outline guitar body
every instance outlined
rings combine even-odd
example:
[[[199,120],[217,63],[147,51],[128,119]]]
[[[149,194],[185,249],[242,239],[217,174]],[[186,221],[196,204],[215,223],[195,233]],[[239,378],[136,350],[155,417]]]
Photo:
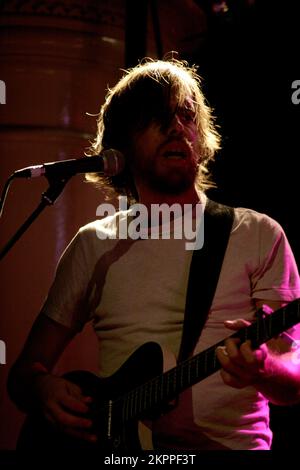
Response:
[[[125,450],[137,451],[141,450],[138,428],[139,428],[139,418],[124,419],[124,402],[123,397],[131,390],[163,373],[163,352],[158,344],[150,342],[143,345],[130,357],[116,373],[110,377],[102,379],[87,371],[76,371],[65,374],[64,378],[80,386],[84,395],[92,396],[93,400],[88,416],[93,420],[93,431],[98,437],[98,443],[90,443],[76,438],[70,437],[53,426],[42,416],[38,414],[28,416],[21,430],[17,445],[17,451],[26,452],[39,450],[50,451],[54,449],[63,452],[74,450],[96,450],[108,452],[127,451]],[[136,404],[129,403],[129,406],[136,406]]]

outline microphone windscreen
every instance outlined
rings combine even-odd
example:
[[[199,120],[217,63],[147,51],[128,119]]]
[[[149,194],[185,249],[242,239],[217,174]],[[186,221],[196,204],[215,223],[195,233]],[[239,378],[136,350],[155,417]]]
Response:
[[[123,153],[118,150],[114,149],[108,149],[103,151],[100,155],[103,159],[103,163],[104,175],[109,177],[114,176],[120,173],[121,173],[125,166],[125,159]]]

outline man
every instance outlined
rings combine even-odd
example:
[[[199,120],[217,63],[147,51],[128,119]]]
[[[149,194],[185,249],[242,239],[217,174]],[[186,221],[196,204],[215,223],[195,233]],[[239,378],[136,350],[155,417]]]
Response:
[[[92,321],[99,340],[99,373],[103,378],[112,375],[139,346],[153,340],[177,356],[181,338],[188,276],[192,253],[184,248],[187,240],[169,237],[131,239],[119,236],[120,221],[129,220],[133,213],[128,210],[89,224],[81,229],[64,252],[47,299],[32,329],[23,351],[10,372],[9,389],[12,398],[21,409],[29,411],[38,406],[47,419],[66,434],[92,442],[98,439],[92,430],[92,420],[86,415],[94,398],[84,395],[80,387],[65,378],[55,376],[51,372],[58,358],[73,336],[81,330],[87,321]],[[107,186],[142,204],[150,212],[154,204],[190,205],[193,215],[198,204],[206,205],[207,200],[204,191],[209,185],[206,167],[221,143],[210,110],[206,103],[195,70],[178,61],[148,61],[129,71],[108,94],[99,116],[97,136],[93,146],[93,154],[99,154],[102,150],[115,148],[124,154],[126,165],[121,174],[105,179]],[[218,348],[217,355],[223,369],[185,391],[167,413],[155,418],[151,424],[156,448],[209,450],[222,449],[270,449],[272,436],[269,426],[268,401],[278,404],[292,404],[300,401],[300,368],[293,359],[294,352],[284,338],[279,337],[253,351],[248,341],[240,345],[234,340],[227,340],[223,348]],[[300,296],[300,282],[294,258],[282,228],[267,216],[248,209],[234,209],[234,220],[217,287],[208,318],[194,352],[202,351],[229,335],[229,330],[236,330],[252,322],[256,312],[263,304],[274,310]],[[98,175],[89,175],[94,182],[104,180]]]

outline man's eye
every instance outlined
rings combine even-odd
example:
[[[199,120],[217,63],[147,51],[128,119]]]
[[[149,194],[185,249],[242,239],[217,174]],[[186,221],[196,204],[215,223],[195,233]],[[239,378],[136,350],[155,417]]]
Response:
[[[181,113],[180,114],[185,121],[187,122],[191,122],[195,121],[195,114],[194,110],[190,109],[183,109]]]

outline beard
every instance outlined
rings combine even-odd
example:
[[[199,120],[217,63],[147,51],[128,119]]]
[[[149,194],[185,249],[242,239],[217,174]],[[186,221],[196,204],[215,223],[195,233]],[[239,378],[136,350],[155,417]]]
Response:
[[[174,195],[183,193],[194,186],[198,171],[198,167],[196,162],[190,162],[182,167],[177,167],[173,166],[161,168],[155,165],[148,165],[138,168],[139,179],[150,188],[160,193]]]

